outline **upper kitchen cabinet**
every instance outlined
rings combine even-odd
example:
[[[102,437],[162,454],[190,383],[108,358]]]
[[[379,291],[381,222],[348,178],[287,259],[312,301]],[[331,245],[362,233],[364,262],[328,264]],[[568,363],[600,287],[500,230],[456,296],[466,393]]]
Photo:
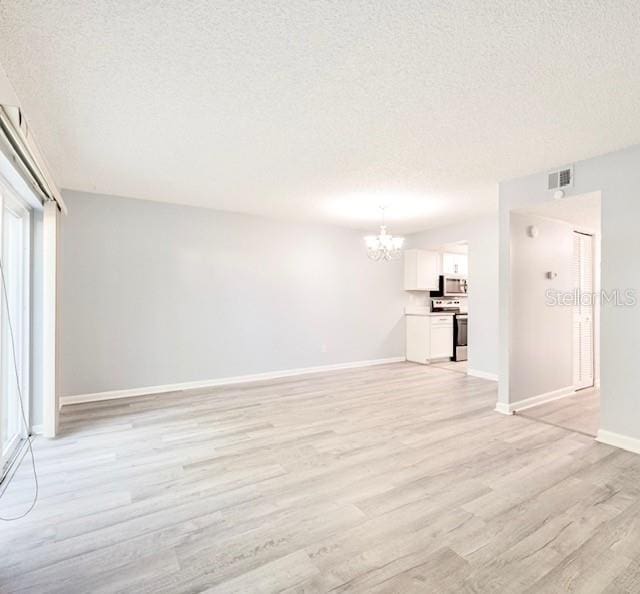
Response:
[[[414,249],[409,249],[404,252],[404,290],[436,291],[439,287],[438,279],[440,272],[440,256],[439,252]]]
[[[468,255],[463,253],[450,253],[446,252],[442,254],[442,273],[446,274],[462,276],[467,276],[468,272]]]

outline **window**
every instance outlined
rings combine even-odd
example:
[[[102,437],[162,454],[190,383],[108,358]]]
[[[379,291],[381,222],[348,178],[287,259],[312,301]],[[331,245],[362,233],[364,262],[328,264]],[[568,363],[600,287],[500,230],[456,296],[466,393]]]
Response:
[[[28,423],[29,407],[29,374],[30,350],[29,339],[30,317],[30,224],[31,212],[28,206],[11,191],[0,179],[0,251],[8,299],[0,292],[0,457],[0,472],[4,472],[21,444],[27,437],[27,431],[24,425],[16,378],[16,371],[22,392],[24,411]]]

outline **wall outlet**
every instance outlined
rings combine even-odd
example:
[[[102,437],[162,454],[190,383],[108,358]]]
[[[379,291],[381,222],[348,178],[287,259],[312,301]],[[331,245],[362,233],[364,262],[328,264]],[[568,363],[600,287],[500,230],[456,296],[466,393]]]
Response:
[[[326,343],[322,343],[321,348],[321,352],[323,353],[327,353],[328,351],[328,347]]]

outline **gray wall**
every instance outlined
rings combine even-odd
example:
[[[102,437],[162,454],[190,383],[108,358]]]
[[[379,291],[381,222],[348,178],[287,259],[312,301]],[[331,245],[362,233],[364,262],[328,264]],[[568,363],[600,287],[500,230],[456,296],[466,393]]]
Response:
[[[571,389],[573,384],[573,309],[565,306],[552,307],[547,304],[546,293],[547,289],[569,294],[573,288],[573,228],[570,224],[537,216],[511,213],[511,281],[512,327],[510,389],[511,403],[554,391]],[[540,233],[537,238],[528,237],[527,228],[534,224]],[[558,276],[552,280],[545,278],[548,271],[556,272]]]
[[[462,223],[432,229],[407,237],[408,246],[414,248],[435,249],[445,244],[464,240],[469,242],[469,303],[469,369],[497,375],[499,370],[498,329],[498,219],[496,215],[477,218]]]
[[[567,195],[578,195],[596,191],[602,191],[602,214],[601,229],[602,271],[601,282],[603,290],[632,288],[637,290],[640,286],[640,234],[637,229],[640,218],[640,145],[628,149],[576,163],[574,187],[568,189]],[[638,360],[640,349],[640,307],[620,307],[604,304],[601,313],[601,429],[640,440],[640,367]],[[510,284],[510,244],[509,221],[511,209],[520,208],[550,200],[550,193],[546,190],[547,178],[546,172],[500,183],[500,314],[501,334],[500,401],[508,404],[512,399],[509,386],[510,359],[509,342],[511,330]]]
[[[378,263],[369,261],[363,248],[362,233],[334,227],[286,223],[250,216],[153,202],[64,191],[70,213],[61,222],[61,395],[71,395],[212,379],[256,373],[400,356],[404,354],[402,262]]]

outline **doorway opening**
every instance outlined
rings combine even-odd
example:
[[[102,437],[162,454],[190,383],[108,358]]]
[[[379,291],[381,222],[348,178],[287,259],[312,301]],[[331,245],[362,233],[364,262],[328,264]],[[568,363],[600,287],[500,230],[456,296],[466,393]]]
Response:
[[[511,211],[512,271],[512,297],[511,390],[519,395],[514,406],[516,414],[583,434],[595,437],[599,428],[600,406],[600,316],[601,294],[600,269],[601,206],[600,192],[548,201],[529,208]]]
[[[405,251],[405,288],[408,298],[406,309],[406,360],[413,362],[467,374],[467,360],[472,353],[469,342],[468,307],[469,296],[472,292],[469,281],[469,243],[465,240],[443,243],[435,242]]]
[[[466,374],[468,370],[469,337],[468,326],[468,297],[469,285],[468,281],[469,265],[469,245],[466,239],[437,246],[440,254],[441,267],[440,274],[446,279],[452,279],[449,284],[457,291],[456,287],[461,286],[463,291],[463,295],[455,295],[449,298],[444,294],[438,298],[444,302],[444,309],[449,307],[453,314],[453,343],[451,347],[451,356],[448,361],[437,361],[434,366],[461,373]],[[443,283],[443,293],[447,292],[446,288]],[[447,298],[451,301],[448,305]]]

